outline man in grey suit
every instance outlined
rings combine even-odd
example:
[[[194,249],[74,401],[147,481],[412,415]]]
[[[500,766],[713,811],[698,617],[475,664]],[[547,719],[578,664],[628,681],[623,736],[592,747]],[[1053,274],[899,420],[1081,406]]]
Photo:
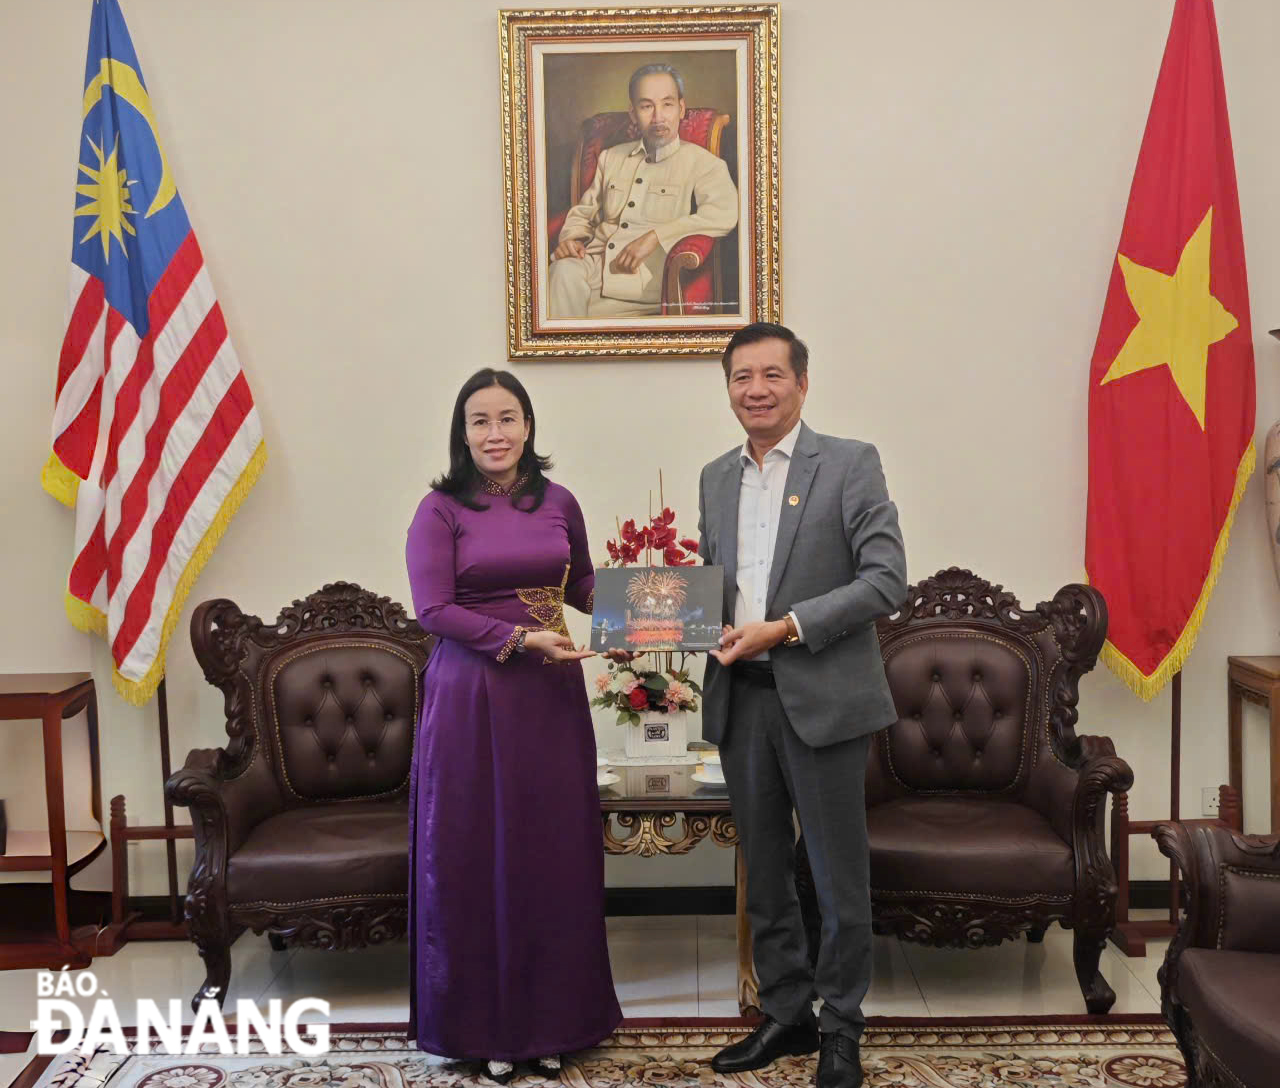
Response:
[[[815,434],[800,418],[808,386],[808,348],[786,327],[761,323],[747,326],[733,336],[722,359],[731,407],[746,432],[746,442],[705,466],[700,481],[699,551],[706,563],[725,567],[725,633],[706,663],[703,736],[718,745],[747,869],[747,904],[765,1021],[748,1038],[719,1052],[711,1062],[716,1072],[733,1073],[764,1067],[780,1056],[820,1050],[817,1088],[856,1088],[863,1083],[857,1046],[865,1023],[861,1009],[871,973],[871,920],[863,780],[871,734],[897,719],[879,651],[875,621],[901,607],[906,595],[905,557],[895,505],[889,498],[877,451],[867,443]],[[822,936],[816,970],[811,969],[794,881],[795,847],[793,809],[804,834],[822,916]],[[811,1011],[815,994],[824,1000],[819,1019]]]

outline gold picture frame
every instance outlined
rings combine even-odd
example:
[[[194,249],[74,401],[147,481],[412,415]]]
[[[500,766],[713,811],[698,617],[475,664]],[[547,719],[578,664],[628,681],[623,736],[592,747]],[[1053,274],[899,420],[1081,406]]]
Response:
[[[691,7],[502,10],[499,19],[506,241],[508,353],[511,359],[598,357],[705,357],[719,355],[735,330],[752,321],[781,321],[779,103],[780,9],[777,3]],[[631,267],[614,262],[626,250]]]

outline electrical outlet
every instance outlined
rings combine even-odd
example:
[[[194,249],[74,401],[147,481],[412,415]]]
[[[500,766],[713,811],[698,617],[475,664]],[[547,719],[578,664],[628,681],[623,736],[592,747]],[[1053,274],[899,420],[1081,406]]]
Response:
[[[1219,788],[1215,786],[1202,787],[1202,815],[1206,817],[1217,817],[1219,813]]]

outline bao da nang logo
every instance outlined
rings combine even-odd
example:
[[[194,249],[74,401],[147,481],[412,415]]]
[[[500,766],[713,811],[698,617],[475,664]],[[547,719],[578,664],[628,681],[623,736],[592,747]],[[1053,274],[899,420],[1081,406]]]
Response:
[[[37,1016],[30,1026],[36,1033],[38,1054],[91,1053],[104,1048],[117,1054],[152,1053],[151,1036],[153,1030],[160,1041],[154,1052],[175,1054],[216,1053],[248,1055],[254,1035],[268,1054],[283,1054],[286,1045],[291,1052],[315,1057],[329,1049],[329,1024],[299,1024],[301,1017],[308,1013],[329,1016],[329,1002],[309,997],[293,1001],[285,1008],[280,998],[266,1001],[266,1016],[258,1003],[242,998],[235,1005],[234,1040],[216,1000],[202,1000],[184,1039],[183,1002],[170,998],[164,1011],[151,999],[138,999],[129,1018],[136,1027],[134,1042],[125,1034],[118,1005],[99,985],[91,971],[68,972],[66,968],[59,972],[40,971],[37,976]],[[94,998],[89,1014],[75,998]],[[54,1036],[66,1031],[66,1038],[55,1041]]]

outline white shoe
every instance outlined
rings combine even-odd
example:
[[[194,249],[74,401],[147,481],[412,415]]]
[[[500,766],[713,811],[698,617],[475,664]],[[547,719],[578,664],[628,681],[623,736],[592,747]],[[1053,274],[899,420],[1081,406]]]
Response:
[[[559,1055],[552,1055],[535,1059],[532,1063],[535,1067],[543,1071],[551,1073],[558,1073],[562,1067],[561,1059]]]
[[[514,1063],[494,1060],[487,1062],[484,1075],[490,1080],[505,1086],[514,1076]]]

